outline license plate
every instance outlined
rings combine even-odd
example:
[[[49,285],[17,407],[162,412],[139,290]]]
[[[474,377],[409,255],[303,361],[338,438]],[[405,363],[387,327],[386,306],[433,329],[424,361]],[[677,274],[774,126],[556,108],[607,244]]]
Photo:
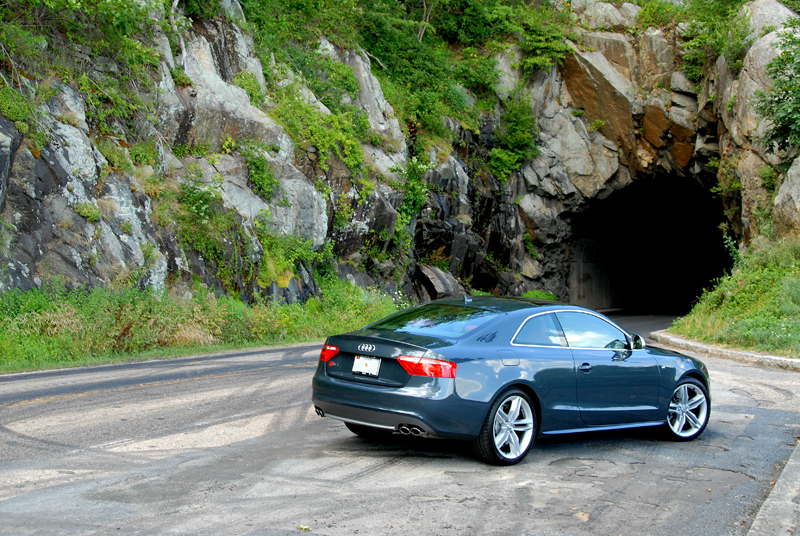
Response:
[[[380,365],[382,359],[363,356],[355,356],[352,371],[355,374],[360,374],[378,377]]]

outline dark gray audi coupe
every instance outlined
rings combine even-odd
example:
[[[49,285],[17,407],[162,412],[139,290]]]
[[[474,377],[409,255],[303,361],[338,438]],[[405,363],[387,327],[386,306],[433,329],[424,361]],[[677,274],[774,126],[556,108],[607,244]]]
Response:
[[[692,440],[701,434],[709,421],[710,405],[708,369],[700,360],[645,345],[644,338],[627,332],[598,312],[579,307],[522,298],[477,297],[439,300],[408,308],[353,332],[327,338],[313,380],[313,403],[319,416],[341,419],[352,432],[367,438],[396,433],[471,441],[476,456],[492,464],[509,465],[522,461],[537,436],[660,425],[673,440]]]

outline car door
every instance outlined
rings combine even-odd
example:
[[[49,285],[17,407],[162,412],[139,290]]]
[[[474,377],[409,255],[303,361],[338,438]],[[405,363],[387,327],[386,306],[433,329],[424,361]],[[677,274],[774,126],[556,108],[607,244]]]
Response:
[[[604,318],[587,312],[577,311],[556,312],[576,364],[577,400],[583,422],[588,425],[612,425],[652,421],[656,420],[659,385],[659,370],[656,360],[644,350],[631,350],[628,338],[624,332]]]
[[[575,370],[575,362],[554,313],[535,314],[526,319],[517,331],[511,343],[515,353],[520,357],[520,368],[526,368],[532,372],[532,384],[538,396],[542,411],[541,433],[582,427],[581,421],[576,399]]]

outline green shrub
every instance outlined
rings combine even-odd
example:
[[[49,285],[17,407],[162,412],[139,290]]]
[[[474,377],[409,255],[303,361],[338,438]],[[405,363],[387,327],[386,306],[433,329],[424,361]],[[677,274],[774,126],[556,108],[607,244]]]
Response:
[[[422,264],[433,266],[443,271],[448,271],[450,267],[450,262],[451,256],[447,256],[443,253],[446,246],[443,246],[438,249],[427,253],[421,260]]]
[[[601,128],[607,124],[607,121],[600,119],[596,119],[589,125],[588,130],[591,131],[599,131]]]
[[[761,116],[771,121],[763,141],[771,151],[786,151],[800,146],[800,87],[797,82],[800,77],[800,38],[796,32],[800,27],[800,18],[793,17],[786,24],[786,30],[780,33],[780,54],[768,63],[767,70],[774,86],[769,90],[756,92],[756,110]]]
[[[250,101],[255,107],[259,107],[264,97],[259,83],[255,75],[248,71],[242,71],[233,76],[233,81],[232,79],[233,84],[243,89],[247,92]]]
[[[191,79],[185,72],[182,67],[174,67],[170,71],[173,81],[176,86],[183,87],[193,86],[193,83]]]
[[[525,233],[523,237],[523,244],[528,254],[535,260],[539,258],[539,254],[534,245],[529,233]]]
[[[344,195],[340,195],[338,198],[334,215],[334,227],[337,229],[344,229],[349,225],[352,219],[354,212],[351,202],[351,200]]]
[[[774,194],[778,188],[780,183],[780,176],[776,169],[770,165],[766,165],[759,169],[759,175],[761,179],[761,185],[769,192]]]
[[[320,156],[320,168],[327,170],[333,155],[338,156],[353,172],[360,173],[364,158],[363,149],[359,141],[355,119],[357,112],[353,111],[327,115],[322,113],[306,102],[293,83],[277,93],[277,104],[270,110],[270,114],[282,125],[298,146],[304,147],[310,145],[316,147]]]
[[[248,178],[252,185],[254,192],[264,198],[268,202],[270,202],[283,191],[280,182],[276,177],[264,153],[271,149],[265,144],[250,140],[246,140],[238,144],[237,149],[244,158],[247,164],[249,172]]]
[[[544,4],[536,10],[524,4],[517,4],[517,8],[509,21],[509,27],[514,33],[522,36],[519,45],[524,55],[519,65],[528,76],[537,70],[547,69],[561,61],[565,55],[572,53],[572,49],[565,41],[567,31],[571,24],[570,15],[570,10],[558,11]]]
[[[19,91],[14,90],[10,87],[6,86],[0,89],[0,113],[8,119],[14,122],[21,122],[26,123],[31,117],[31,110],[26,100]]]
[[[129,148],[129,154],[131,159],[135,165],[140,166],[145,165],[156,166],[159,159],[159,153],[155,143],[152,139],[148,141],[134,145]]]
[[[210,148],[209,144],[194,144],[190,146],[182,144],[177,144],[172,147],[173,154],[178,158],[182,158],[189,155],[204,158],[208,156]]]
[[[348,66],[315,49],[299,46],[290,46],[288,50],[288,64],[297,72],[301,73],[307,86],[323,104],[335,113],[342,113],[348,111],[347,107],[341,103],[343,99],[348,98],[352,101],[356,101],[359,90],[359,86],[352,69]]]
[[[517,90],[505,104],[505,109],[501,117],[500,123],[495,133],[498,146],[491,151],[490,156],[489,167],[501,183],[505,182],[512,172],[519,168],[525,160],[535,158],[538,154],[538,148],[534,145],[538,134],[538,129],[533,111],[521,92]]]
[[[455,71],[455,75],[464,87],[480,95],[488,94],[492,92],[502,73],[497,69],[496,60],[492,57],[487,57],[478,50],[474,48],[469,47],[462,50],[456,65]]]
[[[95,205],[91,203],[87,202],[85,203],[79,203],[74,206],[75,212],[86,219],[91,222],[96,222],[100,220],[101,216],[101,212],[99,208]]]
[[[729,66],[736,76],[741,69],[743,53],[754,40],[749,36],[751,29],[749,17],[738,13],[744,2],[743,0],[690,0],[684,7],[685,12],[691,14],[689,26],[683,37],[684,41],[683,46],[685,52],[683,58],[684,64],[683,68],[689,79],[699,83],[705,76],[706,69],[713,65],[719,56],[725,56],[728,60]]]
[[[180,5],[182,5],[187,16],[199,20],[206,19],[210,19],[222,14],[220,4],[217,2],[210,2],[203,0],[181,0]]]
[[[419,213],[427,199],[429,187],[422,179],[425,174],[436,167],[436,163],[427,162],[416,156],[409,159],[405,167],[399,166],[395,166],[389,169],[389,171],[396,173],[402,177],[404,181],[401,185],[404,195],[400,206],[397,210],[396,231],[404,227],[410,223],[413,216]]]
[[[489,167],[500,182],[504,184],[510,175],[521,166],[524,160],[522,156],[515,152],[500,148],[493,148],[490,153]]]
[[[221,194],[222,188],[221,180],[217,177],[211,184],[206,184],[202,178],[202,174],[199,170],[195,169],[190,166],[185,181],[180,184],[181,194],[180,192],[179,200],[187,209],[192,218],[192,223],[200,226],[204,226],[208,223],[211,216],[213,205],[220,203],[222,198]]]
[[[637,25],[642,28],[655,27],[666,29],[674,26],[686,19],[687,14],[682,7],[667,0],[647,0],[642,6],[637,18]]]
[[[106,159],[111,167],[120,172],[125,172],[129,173],[133,171],[133,168],[129,158],[126,154],[124,148],[120,147],[112,141],[107,139],[103,139],[96,143],[97,148]]]

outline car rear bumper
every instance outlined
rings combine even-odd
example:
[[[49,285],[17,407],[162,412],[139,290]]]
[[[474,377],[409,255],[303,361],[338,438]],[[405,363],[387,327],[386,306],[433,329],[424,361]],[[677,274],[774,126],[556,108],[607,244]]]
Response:
[[[390,388],[334,378],[326,375],[318,370],[312,382],[312,401],[319,414],[352,423],[399,431],[402,425],[418,427],[424,435],[453,439],[472,439],[477,436],[488,409],[486,405],[461,399],[454,393],[454,379],[413,377],[403,388]]]
[[[351,406],[318,400],[313,400],[318,415],[332,418],[346,422],[399,432],[404,427],[408,429],[417,429],[422,432],[414,435],[423,435],[431,437],[439,437],[431,427],[421,419],[414,415],[373,410],[371,409]]]

